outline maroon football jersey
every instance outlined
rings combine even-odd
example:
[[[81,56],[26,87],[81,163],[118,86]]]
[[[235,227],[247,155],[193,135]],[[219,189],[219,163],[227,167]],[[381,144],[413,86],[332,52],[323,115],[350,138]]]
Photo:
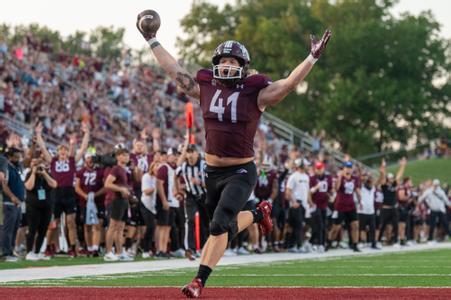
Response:
[[[51,163],[51,173],[52,177],[56,180],[58,188],[65,187],[73,187],[74,185],[75,174],[76,170],[75,161],[74,157],[69,157],[69,159],[64,161],[60,160],[59,161],[57,157],[53,157]]]
[[[344,176],[342,179],[341,184],[337,193],[335,204],[335,208],[337,211],[344,212],[351,211],[355,209],[354,194],[355,190],[360,187],[359,179],[355,176],[351,176],[348,180]]]
[[[84,166],[81,170],[76,173],[76,177],[80,180],[80,187],[85,193],[96,192],[100,190],[103,186],[103,170],[99,168],[91,169]],[[84,208],[86,205],[86,199],[79,197],[80,203]]]
[[[274,183],[275,180],[277,180],[277,175],[276,171],[272,170],[268,172],[260,171],[258,177],[257,183],[255,187],[254,192],[255,196],[260,200],[267,200],[271,195],[272,191],[272,187]]]
[[[153,160],[153,155],[151,154],[145,154],[139,155],[132,153],[130,155],[130,161],[131,161],[133,165],[138,166],[139,169],[144,173],[145,173],[148,171],[151,164]]]
[[[412,196],[412,192],[411,188],[407,185],[401,185],[397,187],[397,197],[399,205],[405,207],[409,205],[409,200]],[[398,195],[401,190],[404,190],[405,195],[407,198],[406,200],[402,201],[400,200]]]
[[[310,188],[317,186],[319,183],[319,188],[316,192],[312,194],[312,200],[316,205],[319,208],[323,209],[328,207],[329,193],[331,192],[332,188],[332,177],[329,175],[325,175],[321,177],[317,175],[313,175],[315,176],[310,177]]]
[[[222,157],[236,157],[241,158],[254,156],[254,151],[253,147],[254,137],[259,123],[259,119],[262,113],[258,107],[257,100],[260,90],[268,86],[272,82],[267,76],[261,75],[253,75],[246,78],[236,86],[230,87],[225,86],[215,79],[211,70],[203,69],[198,71],[196,79],[200,87],[200,103],[205,127],[206,149],[206,153]]]

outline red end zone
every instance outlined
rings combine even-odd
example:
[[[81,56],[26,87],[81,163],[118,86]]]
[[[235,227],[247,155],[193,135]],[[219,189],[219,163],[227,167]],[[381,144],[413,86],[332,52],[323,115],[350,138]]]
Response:
[[[451,299],[451,288],[208,288],[203,291],[201,299],[325,299],[329,300],[356,299],[428,299]],[[64,287],[52,288],[36,288],[18,287],[16,288],[0,288],[0,299],[43,299],[47,300],[54,299],[161,299],[185,299],[178,288],[118,288],[114,287],[98,288],[83,287],[69,288]]]

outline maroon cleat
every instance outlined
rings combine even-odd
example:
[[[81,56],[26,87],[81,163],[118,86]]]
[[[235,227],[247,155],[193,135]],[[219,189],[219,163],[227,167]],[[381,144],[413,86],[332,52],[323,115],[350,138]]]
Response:
[[[203,286],[202,282],[200,278],[194,278],[191,283],[188,284],[183,287],[181,291],[187,298],[196,298],[200,297],[203,287]]]
[[[85,249],[81,249],[79,252],[80,255],[83,256],[90,256],[91,253],[89,253],[91,252]]]
[[[67,254],[69,254],[67,255],[71,258],[73,258],[77,257],[77,254],[75,250],[71,249],[70,249]]]
[[[259,222],[259,226],[261,230],[263,235],[267,234],[273,230],[273,223],[271,217],[272,204],[270,202],[266,201],[261,201],[257,206],[257,210],[260,210],[263,214],[263,219]]]
[[[45,256],[49,257],[53,257],[54,256],[54,252],[52,251],[52,247],[48,245],[45,251]]]

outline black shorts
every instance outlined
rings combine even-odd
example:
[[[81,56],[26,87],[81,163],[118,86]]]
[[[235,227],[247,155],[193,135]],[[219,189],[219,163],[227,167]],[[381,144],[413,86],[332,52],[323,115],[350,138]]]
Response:
[[[413,217],[413,224],[416,226],[422,226],[425,222],[424,218],[420,215],[414,214]]]
[[[271,217],[271,218],[276,219],[278,218],[280,214],[283,209],[281,205],[281,203],[280,199],[275,198],[277,199],[273,200],[272,206]]]
[[[398,209],[399,222],[407,223],[409,218],[410,210],[410,208],[408,207],[399,206]]]
[[[343,222],[344,221],[346,225],[349,225],[351,222],[356,221],[357,221],[357,214],[356,210],[351,210],[353,211],[342,212],[336,211],[332,214],[332,218],[335,225],[341,225]]]
[[[376,209],[375,218],[375,222],[377,230],[379,227],[380,229],[381,221],[381,209]]]
[[[375,214],[360,214],[358,215],[359,225],[359,230],[362,231],[366,230],[367,225],[368,227],[375,226]]]
[[[303,205],[302,204],[297,208],[290,207],[288,212],[288,216],[287,220],[290,225],[293,226],[302,226],[306,221],[305,215],[306,211]]]
[[[252,161],[245,164],[227,167],[214,167],[206,165],[206,178],[205,180],[207,189],[206,204],[207,212],[210,219],[210,233],[213,235],[219,235],[223,233],[229,232],[229,238],[233,238],[236,234],[238,230],[236,218],[238,214],[246,204],[254,188],[257,181],[257,173],[255,163]]]
[[[109,210],[108,214],[110,218],[116,221],[121,221],[126,222],[126,221],[128,217],[128,212],[129,204],[127,200],[123,199],[114,199],[110,205],[109,203],[108,210]]]
[[[279,211],[278,209],[278,214],[275,215],[276,223],[276,224],[280,229],[284,228],[287,219],[287,215],[286,211],[288,211],[288,209],[286,209],[280,206]]]
[[[177,208],[170,207],[169,210],[164,210],[162,206],[157,206],[156,208],[157,212],[156,217],[158,226],[172,226],[175,221],[175,211]]]
[[[77,209],[77,203],[75,193],[75,189],[72,187],[60,187],[55,189],[54,213],[55,219],[59,219],[63,212],[67,215],[76,213]]]
[[[105,220],[105,207],[97,205],[97,216],[99,220],[99,225],[100,223],[100,222]],[[80,212],[79,219],[81,225],[85,225],[86,221],[86,207],[79,207]]]

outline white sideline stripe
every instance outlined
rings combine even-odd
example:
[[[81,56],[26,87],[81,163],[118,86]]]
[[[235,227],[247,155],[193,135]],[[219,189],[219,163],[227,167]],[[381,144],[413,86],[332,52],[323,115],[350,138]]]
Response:
[[[266,286],[224,286],[208,285],[208,288],[227,289],[251,289],[249,288],[258,289],[435,289],[442,289],[451,290],[451,286],[439,286],[435,287],[423,286],[405,286],[401,287],[393,286]],[[170,286],[153,286],[149,285],[143,286],[90,286],[84,285],[76,286],[78,285],[68,286],[55,286],[51,285],[46,285],[38,286],[43,288],[50,287],[54,289],[61,289],[84,288],[107,289],[121,289],[125,288],[136,289],[169,288],[178,289],[180,288],[174,285]],[[1,289],[16,289],[16,284],[11,286],[1,286]],[[33,286],[27,285],[21,286],[19,283],[20,288],[26,288],[35,289],[39,287]]]
[[[369,273],[371,274],[262,274],[234,274],[216,275],[213,276],[217,277],[338,277],[336,276],[343,277],[395,277],[399,276],[408,277],[451,277],[451,274],[405,274],[401,273],[393,274],[375,274]],[[175,277],[179,275],[164,275],[162,276],[157,274],[153,275],[151,273],[150,277],[159,277],[157,276],[166,277]]]
[[[451,277],[451,274],[420,274],[398,273],[376,274],[372,273],[360,274],[329,274],[325,273],[317,274],[302,273],[294,274],[251,274],[241,273],[239,274],[215,274],[211,276],[216,277],[338,277],[395,277],[399,276],[408,277]],[[150,273],[143,276],[144,277],[177,277],[181,274],[160,274],[162,273],[154,274]],[[132,274],[128,276],[119,276],[103,277],[103,279],[107,279],[109,280],[113,279],[132,278],[138,278]],[[91,281],[88,279],[84,280],[84,282]],[[70,281],[69,278],[66,282]]]
[[[50,279],[61,279],[73,277],[93,276],[113,274],[136,273],[143,272],[180,269],[198,267],[199,260],[194,261],[190,261],[186,259],[172,259],[174,260],[147,261],[120,263],[115,263],[68,266],[45,267],[25,268],[18,269],[0,270],[0,283],[19,281]],[[276,262],[298,260],[325,260],[341,258],[346,258],[358,256],[376,256],[391,253],[401,253],[414,251],[444,249],[451,249],[451,242],[432,245],[418,245],[396,249],[392,247],[385,247],[382,251],[363,249],[362,253],[355,253],[348,249],[342,249],[330,251],[322,254],[318,253],[299,254],[293,253],[272,253],[257,255],[248,255],[227,257],[223,257],[218,265],[222,266],[252,264],[270,264]],[[451,254],[449,260],[451,263]]]
[[[303,273],[297,274],[251,274],[241,273],[239,274],[221,274],[219,275],[215,274],[211,276],[216,277],[338,277],[395,277],[399,276],[406,277],[451,277],[451,274],[429,274],[431,273],[423,274],[394,273],[380,274],[369,273],[365,274],[329,274],[325,273],[317,274]],[[177,277],[181,274],[160,274],[162,273],[155,274],[150,273],[141,277]],[[112,279],[135,278],[139,278],[133,275],[126,276],[117,276],[105,277],[99,279],[105,279],[111,280]],[[76,280],[78,281],[89,282],[90,279],[83,280]],[[65,282],[69,282],[71,280],[66,278]],[[97,277],[96,280],[99,280]]]

